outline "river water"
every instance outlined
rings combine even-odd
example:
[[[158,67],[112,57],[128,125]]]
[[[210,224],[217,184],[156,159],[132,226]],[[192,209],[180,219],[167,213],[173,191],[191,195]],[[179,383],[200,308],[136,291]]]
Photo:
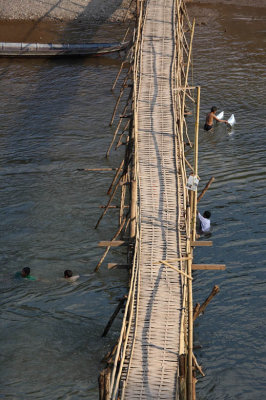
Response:
[[[124,151],[112,152],[109,161],[104,157],[114,129],[108,126],[115,100],[110,88],[120,65],[118,57],[28,60],[0,59],[0,85],[1,117],[0,140],[0,171],[1,311],[1,399],[98,399],[97,379],[102,358],[115,342],[119,333],[121,317],[117,320],[106,338],[101,338],[101,334],[120,297],[127,292],[127,272],[115,270],[108,273],[105,262],[97,275],[93,271],[104,249],[97,247],[97,241],[111,239],[117,224],[117,211],[110,210],[96,231],[94,226],[101,211],[99,206],[107,202],[106,192],[114,172],[81,172],[78,168],[117,167]],[[194,301],[202,302],[216,283],[222,290],[195,324],[195,345],[202,347],[195,352],[206,374],[197,384],[198,400],[238,399],[245,400],[263,399],[265,391],[265,274],[263,269],[265,257],[265,219],[263,209],[265,190],[264,176],[265,126],[264,108],[265,68],[266,59],[263,50],[263,33],[254,28],[261,17],[258,12],[252,22],[238,17],[230,22],[226,17],[210,31],[206,26],[196,30],[194,45],[193,80],[202,87],[201,108],[201,126],[211,105],[224,110],[226,119],[233,111],[238,124],[230,135],[222,125],[212,134],[200,131],[199,170],[202,188],[211,176],[217,178],[199,205],[200,210],[208,209],[212,211],[213,247],[197,249],[194,260],[198,263],[226,263],[227,269],[223,272],[196,272],[194,283]],[[58,37],[53,29],[43,28],[42,32],[32,29],[27,37],[47,35],[48,39],[74,38],[82,40],[115,41],[121,39],[124,29],[106,25],[104,30],[88,29],[85,34],[70,26],[62,28]],[[27,265],[39,281],[29,282],[14,280],[14,273]],[[64,269],[70,269],[82,277],[73,285],[62,280]],[[123,250],[114,250],[105,261],[124,261]],[[9,28],[10,40],[18,40]]]

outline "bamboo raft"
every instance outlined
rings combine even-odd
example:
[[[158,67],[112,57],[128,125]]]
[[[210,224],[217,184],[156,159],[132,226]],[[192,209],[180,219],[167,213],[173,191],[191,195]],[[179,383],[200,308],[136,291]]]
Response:
[[[129,46],[129,42],[115,43],[95,43],[73,44],[58,44],[46,43],[42,44],[38,43],[22,43],[0,42],[0,57],[49,57],[54,56],[58,57],[75,56],[101,55],[104,54],[117,52],[125,50]]]
[[[106,356],[107,368],[102,371],[99,378],[100,399],[166,399],[195,400],[196,373],[204,374],[193,352],[193,322],[219,291],[217,285],[202,305],[197,303],[193,311],[192,270],[224,270],[224,265],[193,264],[193,250],[195,246],[211,246],[211,241],[196,241],[196,223],[197,205],[215,178],[211,179],[198,197],[197,190],[187,190],[188,174],[198,178],[198,140],[200,97],[200,88],[188,84],[195,21],[191,24],[183,0],[136,0],[137,17],[132,46],[123,62],[113,85],[114,89],[127,60],[130,65],[121,86],[110,124],[113,124],[123,94],[128,90],[128,95],[106,154],[107,158],[118,135],[116,147],[125,144],[125,156],[117,170],[108,191],[109,199],[95,227],[96,228],[108,210],[113,207],[119,209],[119,226],[112,240],[100,242],[106,249],[95,269],[99,269],[111,247],[128,245],[128,264],[109,263],[107,268],[127,268],[130,272],[130,282],[128,294],[121,299],[104,331],[103,336],[107,334],[116,315],[124,308],[124,314],[120,337],[114,347]],[[196,108],[195,119],[194,156],[193,166],[186,158],[184,148],[186,143],[192,146],[188,133],[185,117],[187,100]],[[121,201],[118,206],[111,205],[120,187]]]

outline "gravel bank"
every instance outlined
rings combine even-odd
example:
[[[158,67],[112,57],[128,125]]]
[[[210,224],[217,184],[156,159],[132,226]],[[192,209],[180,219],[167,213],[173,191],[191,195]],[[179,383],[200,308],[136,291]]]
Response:
[[[112,22],[122,20],[127,10],[131,0],[80,0],[76,1],[70,0],[48,0],[44,1],[36,0],[0,0],[0,20],[57,20],[61,21],[80,20],[84,20],[92,22],[101,22],[105,21]],[[134,15],[130,12],[129,18]],[[134,6],[132,6],[132,11],[134,11]]]
[[[39,0],[0,0],[0,20],[16,20],[21,21],[30,20],[47,21],[51,20],[58,21],[66,21],[75,20],[91,22],[117,22],[122,21],[130,3],[130,0],[80,0],[76,1],[72,0],[47,0],[43,1]],[[266,0],[187,0],[188,6],[193,16],[197,16],[202,22],[210,20],[218,15],[216,9],[222,6],[231,7],[229,6],[252,7],[266,7]],[[131,13],[128,14],[128,19],[134,17],[135,3],[134,1],[131,7]]]

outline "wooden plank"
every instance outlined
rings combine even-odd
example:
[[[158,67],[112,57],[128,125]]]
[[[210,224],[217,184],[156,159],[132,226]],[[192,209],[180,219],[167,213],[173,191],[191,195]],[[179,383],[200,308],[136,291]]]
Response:
[[[192,241],[191,244],[191,246],[212,246],[213,244],[213,242],[211,241]]]
[[[226,265],[224,264],[192,264],[192,270],[224,270],[226,269]]]
[[[107,265],[108,269],[117,269],[115,268],[122,269],[129,269],[131,266],[128,264],[122,264],[112,263],[108,263]]]
[[[113,241],[102,241],[98,242],[98,246],[101,247],[106,247],[110,246],[112,247],[116,247],[126,244],[128,244],[128,241],[120,240],[115,240]]]

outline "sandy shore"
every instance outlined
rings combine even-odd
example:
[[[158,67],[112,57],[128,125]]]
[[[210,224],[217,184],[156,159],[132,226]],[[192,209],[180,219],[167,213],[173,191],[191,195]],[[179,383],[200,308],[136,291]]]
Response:
[[[16,20],[20,21],[27,20],[38,20],[47,21],[51,20],[64,21],[77,20],[93,22],[100,22],[107,21],[111,22],[116,21],[122,21],[130,3],[130,0],[80,0],[76,1],[70,0],[48,0],[44,1],[36,0],[0,0],[0,20]],[[134,13],[128,13],[128,18],[132,18]],[[134,11],[134,6],[132,6],[132,12]]]
[[[66,21],[75,20],[93,22],[117,22],[122,21],[130,3],[130,0],[80,0],[76,1],[70,0],[48,0],[44,1],[36,0],[14,0],[10,1],[4,0],[0,0],[0,20],[14,20],[23,21],[27,20],[44,21]],[[218,16],[220,7],[266,7],[266,0],[186,0],[191,17],[196,16],[199,24],[205,24]],[[134,18],[135,2],[133,2],[130,13],[128,13],[127,19]]]

